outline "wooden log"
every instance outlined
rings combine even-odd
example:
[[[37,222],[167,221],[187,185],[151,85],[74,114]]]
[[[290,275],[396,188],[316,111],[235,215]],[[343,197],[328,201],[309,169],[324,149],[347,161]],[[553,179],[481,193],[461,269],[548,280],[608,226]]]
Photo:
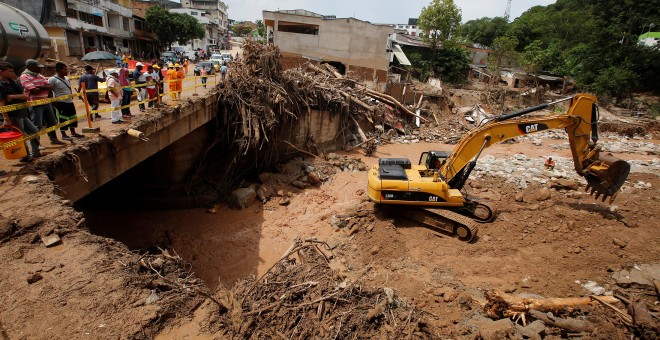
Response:
[[[334,77],[334,75],[326,70],[324,69],[322,69],[310,63],[308,63],[307,66],[307,68],[319,73],[321,73],[330,77]]]
[[[514,296],[501,292],[491,292],[486,293],[487,299],[492,302],[503,302],[507,305],[507,309],[512,312],[526,312],[532,309],[543,312],[550,312],[562,310],[571,307],[577,307],[591,305],[595,301],[590,297],[562,298],[523,298]],[[598,299],[608,303],[615,303],[620,301],[617,298],[610,296],[599,296]]]
[[[368,140],[368,139],[363,131],[359,125],[356,119],[351,115],[349,115],[350,118],[355,125],[358,131],[358,135],[359,134],[362,141],[363,142],[369,141]]]
[[[366,88],[366,92],[370,95],[397,107],[407,114],[415,117],[419,117],[423,122],[428,122],[427,119],[417,115],[411,111],[398,101],[392,97],[388,95],[379,92]]]
[[[343,79],[343,76],[339,73],[337,72],[335,68],[330,65],[330,64],[325,63],[323,64],[322,64],[325,68],[335,76],[335,78],[342,79]]]
[[[357,104],[367,110],[371,112],[373,112],[375,111],[375,107],[367,104],[351,95],[350,94],[343,91],[340,91],[340,93],[344,96],[348,98],[350,98],[351,101]]]
[[[547,325],[561,328],[568,331],[577,333],[584,332],[592,333],[595,329],[594,325],[586,321],[576,319],[572,318],[560,318],[553,316],[549,313],[545,313],[535,310],[530,310],[528,314],[536,319],[543,321]]]

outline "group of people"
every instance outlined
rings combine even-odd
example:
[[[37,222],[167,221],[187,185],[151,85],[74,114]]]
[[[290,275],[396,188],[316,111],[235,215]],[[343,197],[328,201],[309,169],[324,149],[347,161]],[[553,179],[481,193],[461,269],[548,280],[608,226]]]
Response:
[[[60,61],[55,66],[56,74],[48,79],[41,74],[45,67],[36,60],[28,59],[25,64],[26,69],[19,77],[15,72],[14,65],[0,60],[0,106],[10,105],[51,98],[56,98],[55,102],[32,106],[3,113],[3,126],[15,126],[25,134],[30,135],[38,133],[43,126],[51,127],[58,124],[58,117],[60,123],[69,123],[59,128],[63,140],[73,140],[73,138],[85,138],[76,132],[77,122],[74,118],[77,116],[75,107],[73,103],[73,91],[68,76],[68,66]],[[25,147],[28,152],[26,156],[20,159],[21,162],[29,162],[42,155],[39,138],[31,138],[29,150],[26,142]],[[55,131],[48,132],[51,144],[56,145],[66,144],[59,140]]]

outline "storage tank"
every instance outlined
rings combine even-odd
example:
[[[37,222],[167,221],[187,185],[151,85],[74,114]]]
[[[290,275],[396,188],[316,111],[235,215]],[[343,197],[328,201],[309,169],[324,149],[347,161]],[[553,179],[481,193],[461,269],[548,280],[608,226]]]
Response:
[[[45,29],[35,18],[23,11],[8,5],[4,3],[0,2],[0,59],[4,60],[13,64],[16,69],[22,69],[26,59],[37,59],[44,55],[50,48],[50,39]]]

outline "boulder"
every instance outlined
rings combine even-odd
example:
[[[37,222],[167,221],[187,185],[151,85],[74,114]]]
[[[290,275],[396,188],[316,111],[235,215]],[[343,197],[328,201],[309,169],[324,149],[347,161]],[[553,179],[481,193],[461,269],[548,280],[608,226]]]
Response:
[[[8,219],[3,216],[0,215],[0,239],[2,239],[9,236],[13,233],[14,229],[14,224]]]
[[[536,192],[535,197],[537,201],[543,201],[547,200],[551,198],[551,193],[549,189],[547,188],[543,188],[541,189],[540,189]]]
[[[316,172],[311,172],[307,175],[307,179],[309,183],[315,185],[320,183],[321,181],[321,180],[318,173]]]
[[[555,179],[557,180],[552,180],[550,183],[550,187],[557,190],[574,190],[572,191],[578,190],[579,186],[578,182],[574,180],[562,179]]]
[[[300,189],[305,189],[306,186],[305,185],[302,181],[298,180],[296,180],[291,183],[292,187],[293,186]]]
[[[514,198],[516,202],[523,202],[525,197],[524,192],[520,191],[522,192],[518,192],[515,196],[515,198]]]
[[[541,335],[545,332],[546,328],[545,324],[540,320],[535,320],[535,321],[531,323],[524,327],[519,327],[520,334],[521,334],[525,337],[531,338],[536,336],[537,335]]]
[[[501,320],[493,321],[490,320],[481,322],[477,324],[481,338],[484,340],[495,340],[506,339],[514,334],[514,325],[510,319],[506,318]]]
[[[233,191],[230,195],[228,199],[228,203],[230,208],[237,209],[244,209],[249,207],[255,201],[257,194],[253,189],[247,188],[241,188]]]

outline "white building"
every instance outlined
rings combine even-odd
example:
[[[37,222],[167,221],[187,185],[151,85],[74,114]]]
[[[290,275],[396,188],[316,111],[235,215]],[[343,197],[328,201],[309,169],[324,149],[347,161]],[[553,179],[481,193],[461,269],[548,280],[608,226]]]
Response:
[[[187,14],[193,16],[198,22],[204,26],[206,33],[205,39],[195,39],[184,45],[181,45],[177,43],[173,43],[172,46],[174,49],[181,48],[184,50],[195,50],[202,49],[206,50],[209,45],[216,45],[219,34],[218,26],[214,18],[210,18],[206,11],[192,8],[179,8],[175,9],[170,9],[170,12]]]
[[[406,34],[414,36],[418,36],[421,31],[419,29],[417,25],[417,20],[419,19],[414,18],[410,18],[408,22],[408,24],[396,24],[394,25],[394,29],[398,31],[405,31]]]

